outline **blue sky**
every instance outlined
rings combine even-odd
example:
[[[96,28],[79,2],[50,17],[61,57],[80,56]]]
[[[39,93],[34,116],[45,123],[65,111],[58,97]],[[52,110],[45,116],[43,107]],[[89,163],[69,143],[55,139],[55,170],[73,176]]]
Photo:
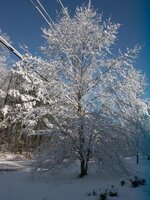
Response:
[[[120,48],[123,52],[126,47],[133,48],[137,43],[142,45],[143,49],[140,54],[136,64],[141,71],[146,74],[147,81],[150,85],[150,21],[149,23],[150,15],[150,0],[92,0],[92,4],[96,10],[97,9],[99,13],[103,13],[103,17],[107,18],[111,17],[112,21],[122,24],[118,37],[118,42],[114,48]],[[47,27],[46,23],[41,17],[31,3],[30,0],[0,0],[0,29],[4,32],[8,34],[13,42],[14,47],[21,52],[23,51],[19,48],[19,44],[26,44],[34,55],[39,54],[39,47],[43,44],[44,40],[41,36],[42,34],[41,27]],[[41,0],[41,2],[46,8],[51,17],[55,20],[56,14],[56,10],[60,11],[60,6],[57,2],[57,0]],[[72,14],[78,5],[87,4],[89,0],[62,0],[63,4],[68,7]],[[145,96],[150,97],[150,87],[149,85]]]

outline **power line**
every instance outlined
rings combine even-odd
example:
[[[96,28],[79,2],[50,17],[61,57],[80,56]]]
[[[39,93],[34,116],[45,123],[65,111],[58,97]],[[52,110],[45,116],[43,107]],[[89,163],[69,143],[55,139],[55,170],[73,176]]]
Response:
[[[12,52],[19,58],[21,59],[24,57],[11,45],[1,36],[0,37],[0,42],[7,48]]]

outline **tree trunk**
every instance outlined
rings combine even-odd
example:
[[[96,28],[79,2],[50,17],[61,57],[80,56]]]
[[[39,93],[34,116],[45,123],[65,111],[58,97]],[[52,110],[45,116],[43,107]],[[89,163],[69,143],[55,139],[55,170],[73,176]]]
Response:
[[[86,163],[84,159],[83,158],[80,162],[80,173],[79,177],[81,178],[85,176],[86,174],[87,176],[88,165],[87,161]]]
[[[81,177],[81,178],[87,175],[88,171],[88,167],[90,155],[90,151],[91,153],[90,149],[88,149],[86,155],[86,160],[82,155],[80,162],[80,173],[79,177]]]
[[[139,154],[137,152],[136,159],[136,164],[139,164]]]
[[[137,139],[137,151],[136,160],[136,164],[139,164],[139,139]]]

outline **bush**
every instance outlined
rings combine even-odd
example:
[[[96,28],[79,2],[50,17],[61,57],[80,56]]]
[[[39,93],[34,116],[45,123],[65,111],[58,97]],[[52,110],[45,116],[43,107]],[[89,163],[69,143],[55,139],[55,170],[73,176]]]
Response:
[[[118,196],[118,193],[117,188],[116,188],[112,185],[110,190],[109,191],[109,196],[111,197]]]
[[[100,190],[94,190],[86,195],[89,197],[92,196],[96,196],[99,198],[96,200],[107,200],[109,196],[110,197],[117,197],[118,195],[118,189],[114,186],[113,185],[109,188],[102,188],[104,189],[100,188],[98,189]]]
[[[138,178],[136,175],[133,179],[129,179],[130,183],[131,181],[132,187],[138,187],[140,185],[145,185],[146,181],[146,180],[142,178]]]
[[[118,192],[114,192],[110,191],[109,194],[109,196],[114,197],[114,196],[118,196]]]
[[[120,181],[121,186],[124,186],[126,182],[123,180]]]
[[[107,200],[107,194],[105,193],[101,193],[100,196],[100,200]]]

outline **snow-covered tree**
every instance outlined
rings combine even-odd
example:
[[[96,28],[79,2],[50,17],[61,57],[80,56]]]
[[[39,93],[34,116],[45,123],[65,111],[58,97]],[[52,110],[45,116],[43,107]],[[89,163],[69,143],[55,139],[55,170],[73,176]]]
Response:
[[[143,121],[143,127],[142,125],[143,132],[143,136],[142,145],[141,152],[145,157],[146,155],[149,160],[150,158],[150,104],[149,99],[146,103],[147,115],[145,115],[145,117]]]
[[[56,171],[70,165],[78,159],[80,162],[80,177],[87,175],[89,163],[91,159],[101,165],[110,162],[116,165],[122,154],[118,152],[119,146],[131,138],[135,138],[136,134],[129,125],[131,119],[133,120],[139,113],[133,114],[135,109],[139,110],[142,101],[141,97],[143,93],[145,86],[144,76],[139,71],[134,68],[135,60],[140,50],[139,45],[132,49],[127,49],[125,53],[119,52],[117,57],[113,55],[113,46],[117,40],[117,36],[120,25],[112,23],[110,19],[106,20],[102,20],[102,15],[98,15],[89,2],[88,7],[81,7],[76,9],[75,15],[72,18],[65,7],[58,21],[52,22],[47,29],[43,29],[43,33],[46,40],[46,45],[41,49],[47,56],[47,60],[26,55],[22,61],[17,63],[14,72],[22,79],[21,90],[23,93],[16,91],[15,95],[22,99],[22,106],[17,103],[15,114],[12,116],[14,121],[20,120],[25,132],[31,130],[38,134],[48,134],[51,140],[46,144],[42,145],[43,150],[40,156],[40,165],[35,167],[41,167]]]
[[[8,81],[8,74],[9,76],[8,69],[8,52],[4,46],[2,46],[4,45],[0,43],[0,74],[1,72],[0,81],[0,86],[1,84],[0,93],[1,95],[0,96],[1,96],[3,92],[2,90],[7,87],[5,87]],[[8,40],[9,40],[8,36],[5,34],[0,30],[0,36],[2,36],[6,38]]]
[[[8,50],[0,43],[0,134],[1,132],[0,139],[0,144],[5,143],[6,141],[5,124],[3,123],[4,111],[5,103],[7,96],[7,89],[9,84],[10,74],[9,65],[10,61],[9,54]],[[8,41],[10,41],[9,37],[0,30],[0,35]]]

